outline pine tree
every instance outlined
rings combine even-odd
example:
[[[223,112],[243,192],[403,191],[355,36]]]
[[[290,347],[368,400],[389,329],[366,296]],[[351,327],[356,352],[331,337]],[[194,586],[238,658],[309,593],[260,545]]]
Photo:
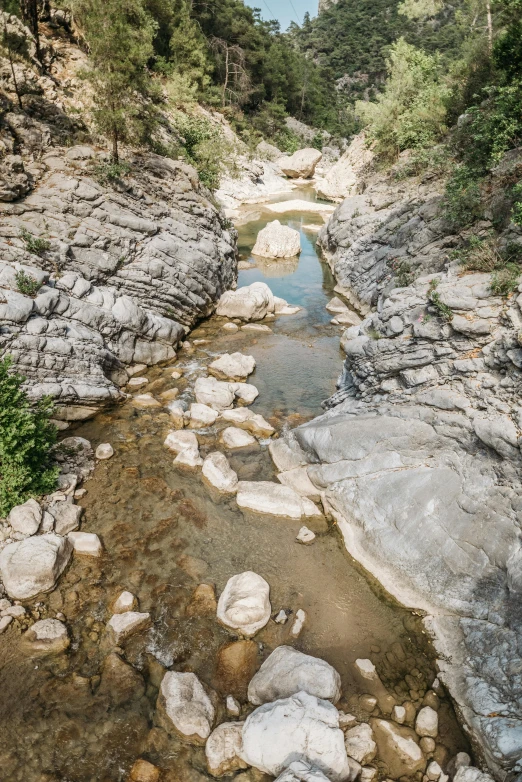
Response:
[[[155,31],[155,23],[145,10],[141,0],[83,0],[79,8],[79,16],[89,48],[90,67],[84,74],[94,89],[94,118],[98,130],[112,140],[112,160],[117,164],[119,160],[119,143],[124,142],[137,142],[150,135],[155,123],[155,111],[150,99],[154,93],[154,84],[147,70],[147,63],[153,55],[153,42]]]

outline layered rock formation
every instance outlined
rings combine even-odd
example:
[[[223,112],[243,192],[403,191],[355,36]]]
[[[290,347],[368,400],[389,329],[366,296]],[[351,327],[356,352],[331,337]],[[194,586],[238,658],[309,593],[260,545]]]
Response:
[[[346,357],[338,392],[326,405],[331,408],[325,415],[296,429],[294,435],[309,464],[306,472],[341,529],[348,550],[403,604],[426,612],[425,624],[435,639],[441,673],[480,755],[499,779],[522,772],[522,679],[519,662],[522,639],[520,600],[522,581],[520,440],[522,423],[520,400],[522,373],[522,298],[517,291],[507,299],[493,294],[491,274],[467,273],[445,250],[457,244],[440,215],[437,187],[416,180],[410,183],[375,183],[339,206],[319,240],[345,294],[368,316],[360,325],[347,328],[341,340]],[[500,244],[522,243],[521,231],[508,224],[500,238]],[[474,228],[484,232],[490,228],[485,221]]]

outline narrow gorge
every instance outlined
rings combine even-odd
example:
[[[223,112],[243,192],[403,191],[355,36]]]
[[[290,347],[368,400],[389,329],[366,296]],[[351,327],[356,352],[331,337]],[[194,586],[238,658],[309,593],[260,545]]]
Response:
[[[522,283],[504,289],[490,269],[471,266],[469,257],[486,246],[494,260],[522,245],[522,227],[511,217],[514,184],[522,175],[521,150],[509,150],[487,174],[482,211],[471,227],[457,229],[447,213],[447,172],[419,164],[409,150],[384,167],[375,141],[364,131],[343,139],[289,117],[280,136],[296,143],[284,153],[269,134],[249,148],[227,110],[197,106],[191,123],[165,98],[152,145],[121,143],[120,159],[89,126],[85,78],[90,52],[69,11],[43,4],[36,21],[39,41],[6,6],[0,80],[0,359],[7,360],[0,388],[0,501],[11,495],[9,379],[21,375],[28,408],[50,398],[58,443],[51,448],[54,489],[11,504],[0,525],[0,778],[13,782],[199,782],[219,778],[248,782],[516,782],[522,778],[521,477]],[[207,133],[205,159],[172,151]],[[209,183],[212,158],[224,154],[228,165]],[[29,451],[40,447],[35,427]]]

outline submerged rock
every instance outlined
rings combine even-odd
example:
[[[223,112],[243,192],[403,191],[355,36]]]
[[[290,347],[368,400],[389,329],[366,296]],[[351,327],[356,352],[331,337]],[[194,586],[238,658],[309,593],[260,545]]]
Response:
[[[344,735],[339,727],[338,712],[330,702],[319,699],[302,691],[289,698],[260,706],[246,719],[243,731],[243,745],[241,756],[246,763],[272,776],[277,776],[294,761],[302,761],[322,771],[331,782],[341,782],[354,780],[361,766],[348,759],[344,744]]]
[[[269,598],[270,588],[268,583],[259,575],[251,571],[246,571],[229,579],[218,601],[217,618],[223,625],[239,632],[244,636],[251,637],[267,624],[270,618],[271,606]]]
[[[190,417],[189,426],[192,428],[205,428],[213,425],[216,421],[218,417],[218,413],[207,405],[199,403],[192,403],[189,411]]]
[[[247,764],[241,759],[240,754],[242,747],[242,731],[244,724],[243,722],[228,722],[220,725],[211,733],[205,745],[205,753],[209,772],[214,776],[218,777],[231,774],[238,770],[248,768]]]
[[[53,589],[57,580],[69,562],[73,549],[72,543],[66,538],[52,533],[31,537],[24,540],[7,545],[0,554],[0,571],[5,589],[11,598],[22,600],[29,599],[39,594]]]
[[[232,450],[248,447],[255,445],[257,442],[255,438],[247,432],[242,429],[234,427],[228,427],[222,431],[220,438],[222,443],[227,449]]]
[[[72,544],[75,552],[84,555],[98,557],[103,554],[103,548],[100,539],[96,534],[77,531],[69,533],[68,537]]]
[[[222,415],[222,419],[232,423],[237,427],[244,429],[257,437],[270,437],[275,431],[274,427],[261,416],[243,407],[236,409],[223,411]]]
[[[108,628],[111,633],[115,643],[119,644],[135,633],[139,632],[150,626],[150,614],[132,611],[128,611],[123,613],[113,615],[107,625]]]
[[[420,771],[424,771],[426,767],[426,760],[418,743],[417,736],[413,730],[404,726],[399,726],[381,719],[372,719],[371,724],[380,759],[386,764],[390,776],[396,779],[402,776],[411,776]]]
[[[136,597],[130,591],[124,590],[118,597],[114,603],[112,608],[115,614],[128,612],[136,608],[138,602]]]
[[[288,646],[280,646],[273,651],[263,664],[250,683],[248,690],[248,698],[251,703],[259,705],[282,698],[286,698],[299,692],[303,691],[318,698],[336,703],[341,695],[341,680],[337,671],[324,660],[303,653]]]
[[[36,651],[45,652],[49,654],[57,654],[69,647],[70,641],[67,629],[63,623],[57,619],[46,619],[35,622],[27,631],[24,636],[24,643],[29,644],[31,649]]]
[[[168,725],[172,726],[180,736],[190,743],[203,744],[210,735],[215,713],[214,707],[202,684],[194,673],[183,673],[169,670],[162,679],[158,701],[158,706],[166,716]]]
[[[282,225],[277,219],[267,224],[258,234],[254,248],[251,254],[269,258],[289,258],[298,255],[301,251],[301,246],[300,235],[298,231],[288,226]]]

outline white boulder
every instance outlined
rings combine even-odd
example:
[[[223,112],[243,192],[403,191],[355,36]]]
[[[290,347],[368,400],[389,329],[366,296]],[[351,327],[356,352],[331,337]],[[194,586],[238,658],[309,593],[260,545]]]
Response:
[[[482,771],[475,767],[467,765],[469,766],[462,766],[458,768],[453,779],[453,782],[493,782],[493,777],[488,773]]]
[[[21,534],[29,536],[34,535],[37,531],[40,525],[42,518],[42,509],[37,501],[33,499],[29,499],[28,501],[21,505],[12,508],[7,518],[8,522],[14,531]]]
[[[223,411],[222,415],[222,419],[233,424],[237,427],[244,429],[254,435],[260,437],[270,437],[275,431],[274,427],[261,416],[244,407],[236,409]]]
[[[337,709],[329,702],[317,698],[304,692],[300,692],[290,697],[260,706],[246,719],[243,731],[243,745],[241,756],[247,764],[276,777],[294,761],[301,761],[319,769],[333,782],[342,782],[354,779],[360,768],[357,764],[351,765],[344,746],[344,735],[339,726]]]
[[[115,614],[112,616],[107,625],[116,644],[120,643],[135,633],[140,631],[148,627],[150,623],[150,614],[133,611],[128,611],[123,613]]]
[[[241,759],[240,754],[242,747],[242,736],[243,722],[230,722],[219,725],[210,735],[205,745],[205,753],[209,772],[214,776],[218,777],[230,774],[238,770],[247,768],[247,764]]]
[[[341,680],[337,671],[324,660],[303,653],[289,646],[280,646],[275,649],[265,661],[250,682],[248,689],[248,700],[256,706],[279,699],[288,697],[302,691],[322,699],[336,703],[341,695]]]
[[[53,589],[57,580],[69,562],[73,549],[71,541],[53,533],[49,533],[9,544],[0,552],[0,572],[5,589],[11,598],[22,600],[34,597],[40,593]]]
[[[348,755],[361,764],[365,765],[369,763],[374,759],[377,752],[377,745],[373,738],[373,732],[369,724],[362,723],[352,728],[345,733],[345,746]]]
[[[164,446],[173,452],[178,454],[183,451],[190,450],[199,452],[199,445],[197,437],[194,432],[177,430],[169,432],[164,442]]]
[[[184,411],[185,413],[184,407],[182,402],[178,401],[170,401],[166,407],[169,413],[171,420],[172,425],[178,429],[183,429],[185,422]]]
[[[199,403],[192,403],[189,410],[190,414],[190,419],[189,426],[192,428],[205,428],[213,425],[216,421],[218,417],[217,411],[207,405]]]
[[[114,450],[111,444],[107,443],[102,443],[96,448],[95,455],[98,460],[106,460],[111,458],[114,454]]]
[[[242,429],[235,427],[228,427],[222,431],[220,439],[223,444],[227,449],[232,450],[248,447],[256,444],[256,439],[247,432]]]
[[[160,688],[159,701],[166,715],[178,733],[191,743],[204,743],[210,734],[215,712],[214,707],[203,686],[195,674],[172,671],[168,671],[163,677]]]
[[[304,516],[311,517],[320,515],[319,509],[307,497],[302,497],[289,487],[266,481],[256,482],[240,481],[238,485],[237,503],[240,508],[270,515],[296,519],[300,519]]]
[[[48,508],[48,513],[52,516],[54,531],[58,534],[64,536],[75,530],[79,527],[81,515],[83,510],[81,506],[75,505],[69,502],[62,501],[51,503]]]
[[[371,719],[371,725],[375,742],[376,740],[379,757],[386,765],[390,776],[395,780],[403,776],[412,776],[418,771],[424,771],[426,764],[426,760],[420,747],[415,733],[412,729],[381,719]]]
[[[288,258],[296,256],[301,252],[300,232],[288,226],[282,225],[278,220],[274,220],[266,225],[258,234],[257,239],[251,254],[269,258]]]
[[[198,403],[204,404],[219,412],[226,409],[233,407],[235,392],[234,384],[217,380],[217,379],[211,376],[209,377],[201,377],[196,380],[194,388],[194,392]]]
[[[329,782],[328,778],[318,769],[302,761],[294,761],[278,776],[276,782]]]
[[[282,157],[277,161],[278,165],[285,175],[291,178],[309,178],[314,174],[316,166],[322,158],[322,154],[319,150],[312,148],[305,148],[297,151],[289,157]]]
[[[222,493],[234,493],[237,491],[238,479],[237,473],[231,468],[225,455],[217,451],[209,454],[203,462],[202,471],[203,477],[209,484]]]
[[[233,381],[243,381],[254,371],[256,364],[255,360],[253,356],[243,354],[239,352],[236,352],[231,354],[225,353],[210,364],[208,369],[210,374],[215,376],[219,379],[229,379]]]
[[[259,391],[253,384],[245,383],[233,383],[235,384],[230,384],[233,388],[235,398],[240,405],[251,405],[259,395]]]
[[[436,711],[429,706],[424,706],[418,713],[415,724],[415,730],[418,736],[436,738],[438,734],[438,715]]]
[[[244,636],[251,637],[269,622],[271,611],[271,606],[269,597],[270,589],[269,584],[259,575],[251,571],[247,571],[231,577],[228,581],[219,599],[217,609],[217,618],[225,626],[239,632]]]
[[[216,315],[229,318],[237,318],[244,321],[261,320],[269,313],[273,313],[274,309],[274,297],[269,287],[265,283],[257,282],[247,286],[241,287],[234,291],[227,291],[221,296],[216,309]]]
[[[76,553],[91,556],[98,557],[102,555],[103,549],[100,539],[97,534],[78,531],[74,531],[69,533],[68,537],[71,542]]]

